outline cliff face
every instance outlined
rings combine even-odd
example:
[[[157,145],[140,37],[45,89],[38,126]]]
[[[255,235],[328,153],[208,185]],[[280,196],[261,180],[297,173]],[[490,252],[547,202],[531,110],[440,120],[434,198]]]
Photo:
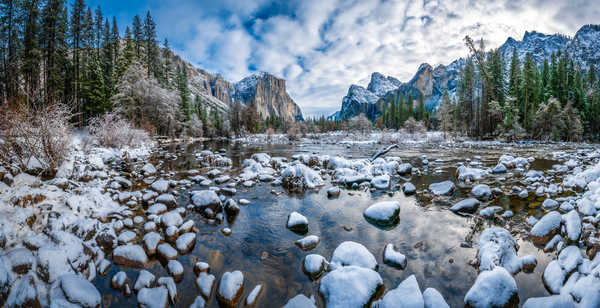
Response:
[[[272,117],[276,116],[286,121],[297,121],[304,120],[299,106],[291,99],[286,90],[286,81],[267,73],[262,72],[250,76],[243,79],[239,82],[235,84],[233,99],[238,101],[247,106],[255,103],[258,113],[264,121],[268,116]]]
[[[234,102],[238,101],[246,106],[253,102],[257,103],[257,110],[263,120],[267,118],[276,116],[288,121],[296,121],[303,120],[302,114],[299,107],[288,94],[286,88],[286,81],[264,72],[258,73],[245,78],[236,84],[224,79],[220,74],[212,74],[202,69],[198,68],[174,55],[176,65],[184,64],[187,68],[188,74],[188,85],[192,98],[197,95],[201,98],[201,103],[220,112],[226,113]]]

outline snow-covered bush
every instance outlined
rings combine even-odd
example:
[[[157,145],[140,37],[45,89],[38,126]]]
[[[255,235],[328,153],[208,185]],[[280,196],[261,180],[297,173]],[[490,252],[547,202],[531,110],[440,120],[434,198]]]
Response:
[[[358,131],[364,134],[369,132],[373,129],[373,125],[363,113],[361,113],[361,114],[353,118],[352,118],[348,121],[348,125],[351,130]]]
[[[69,120],[72,116],[71,110],[66,105],[60,104],[54,104],[50,106],[41,108],[34,108],[24,105],[5,111],[0,115],[3,120],[0,124],[0,164],[32,173],[47,174],[53,174],[63,161],[68,153],[71,131]]]
[[[197,115],[193,114],[190,120],[186,124],[186,135],[197,138],[203,136],[203,123],[199,120]]]
[[[134,147],[150,141],[150,138],[147,132],[143,130],[133,128],[129,122],[121,117],[117,112],[110,112],[90,120],[89,128],[90,134],[96,138],[101,145],[108,147],[121,148],[125,146],[130,146]]]

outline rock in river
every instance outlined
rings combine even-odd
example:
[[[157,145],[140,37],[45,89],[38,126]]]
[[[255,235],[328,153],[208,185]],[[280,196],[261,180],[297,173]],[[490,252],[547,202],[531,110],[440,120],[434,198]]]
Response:
[[[377,293],[383,286],[383,281],[379,274],[371,269],[357,266],[344,266],[336,269],[329,273],[321,280],[319,290],[325,301],[326,308],[366,307],[373,299]]]
[[[131,267],[144,267],[148,262],[148,258],[144,250],[141,246],[133,244],[129,244],[118,246],[113,252],[113,261],[115,264],[124,265]]]
[[[411,275],[399,284],[397,288],[388,291],[382,299],[377,301],[373,305],[373,307],[380,308],[412,307],[424,307],[424,299],[415,276]]]
[[[560,214],[556,211],[552,211],[543,216],[532,228],[529,235],[531,239],[534,244],[542,245],[546,243],[559,231],[561,223],[562,218]]]
[[[435,195],[441,196],[442,195],[450,195],[454,192],[455,187],[454,183],[450,181],[442,181],[444,182],[434,183],[429,185],[429,190]]]
[[[91,308],[100,307],[101,301],[101,297],[100,293],[93,284],[83,278],[82,276],[73,274],[66,274],[59,277],[57,281],[52,285],[49,296],[52,307],[68,307],[73,306]]]
[[[482,271],[478,276],[475,282],[465,296],[464,301],[465,307],[470,308],[516,307],[519,300],[517,286],[514,279],[507,270],[500,266],[498,266],[491,270]]]
[[[334,251],[331,260],[331,265],[334,267],[353,266],[351,265],[372,269],[377,269],[377,262],[375,258],[372,253],[368,251],[366,247],[359,243],[354,242],[350,241],[345,241],[340,244]]]
[[[395,224],[399,221],[400,207],[400,203],[396,201],[383,201],[374,204],[368,207],[364,212],[365,218],[370,221],[378,225],[387,226]]]
[[[241,271],[234,271],[232,272],[225,272],[222,276],[218,287],[217,294],[217,299],[222,306],[227,307],[236,307],[240,301],[242,297],[244,286],[244,277]]]
[[[289,229],[295,232],[303,234],[304,233],[308,232],[308,222],[307,218],[299,213],[294,211],[288,216],[287,227]]]
[[[467,213],[472,213],[476,212],[480,204],[480,201],[474,198],[467,198],[457,203],[449,209],[454,212]]]
[[[390,243],[385,246],[384,253],[384,263],[397,268],[403,269],[405,268],[407,264],[407,260],[405,255],[395,250],[394,244]]]
[[[405,195],[411,195],[415,193],[416,192],[416,188],[412,183],[408,182],[407,182],[402,185],[402,189]]]
[[[304,251],[312,250],[313,249],[318,245],[320,240],[318,236],[314,235],[310,235],[296,241],[295,244]]]

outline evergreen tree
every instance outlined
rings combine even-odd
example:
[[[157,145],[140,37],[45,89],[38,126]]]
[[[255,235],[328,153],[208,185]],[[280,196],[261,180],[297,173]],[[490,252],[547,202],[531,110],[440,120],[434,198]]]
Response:
[[[143,31],[141,19],[139,15],[135,15],[134,18],[132,25],[132,30],[133,38],[135,45],[135,47],[136,55],[138,59],[142,59],[141,48],[144,39],[143,38]]]
[[[419,104],[416,113],[416,117],[415,117],[417,121],[421,121],[425,119],[425,112],[423,95],[422,92],[419,97]]]
[[[84,27],[83,23],[85,16],[84,17],[85,5],[84,0],[75,0],[71,13],[70,25],[71,43],[73,58],[74,71],[73,82],[75,105],[77,106],[78,118],[78,124],[81,129],[84,120],[83,115],[83,107],[80,99],[81,85],[81,78],[80,74],[81,70],[81,64],[80,57],[82,37]]]
[[[45,95],[45,100],[46,104],[51,104],[63,98],[62,87],[65,81],[64,63],[67,61],[66,56],[66,52],[68,48],[66,40],[66,20],[62,18],[65,7],[65,0],[49,0],[44,7],[41,14],[42,28],[40,40],[44,65]]]
[[[528,120],[533,106],[535,106],[536,94],[536,69],[531,53],[527,53],[525,59],[522,72],[520,88],[520,102],[519,113],[522,120],[522,126],[525,130],[529,130]]]
[[[148,72],[148,77],[153,76],[160,80],[159,75],[160,74],[158,64],[158,50],[156,38],[156,27],[155,23],[152,18],[148,10],[143,26],[143,34],[145,45],[145,62],[147,66]]]
[[[520,80],[521,76],[521,65],[515,48],[512,55],[510,67],[508,90],[508,94],[514,98],[518,99],[520,98],[520,94],[519,90],[521,82]]]
[[[22,66],[21,64],[22,74],[25,84],[25,101],[31,105],[39,87],[41,53],[38,36],[40,31],[39,17],[40,11],[39,0],[24,0],[22,3],[22,19],[24,24],[23,37],[23,45],[21,58]]]

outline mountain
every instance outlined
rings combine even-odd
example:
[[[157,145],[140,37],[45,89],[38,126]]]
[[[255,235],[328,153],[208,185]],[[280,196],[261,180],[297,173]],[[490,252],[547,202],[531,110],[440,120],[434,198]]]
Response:
[[[404,83],[391,76],[386,77],[377,72],[373,73],[367,88],[352,84],[347,94],[342,100],[341,109],[327,118],[332,119],[344,120],[364,113],[369,119],[374,120],[381,115],[382,107],[392,101],[399,95],[407,96],[411,95],[417,102],[419,95],[423,95],[426,109],[435,110],[439,105],[444,89],[448,89],[450,97],[454,97],[457,90],[457,84],[461,69],[466,64],[466,59],[460,58],[447,65],[439,65],[434,68],[426,63],[421,64],[412,79]],[[527,53],[531,53],[535,62],[540,65],[554,53],[558,51],[567,51],[581,67],[587,68],[591,64],[600,65],[600,25],[585,25],[578,30],[573,38],[560,34],[549,35],[533,31],[527,31],[519,42],[510,36],[499,48],[505,64],[505,68],[508,68],[514,49],[522,62]]]
[[[243,79],[234,85],[233,98],[235,101],[239,101],[246,106],[256,104],[258,112],[262,119],[266,119],[267,116],[273,117],[275,116],[287,121],[302,121],[303,117],[299,106],[291,99],[286,90],[286,81],[264,72],[259,72]]]
[[[188,85],[192,98],[198,95],[202,103],[221,112],[226,113],[234,102],[239,102],[245,106],[255,103],[258,112],[263,120],[269,117],[278,117],[287,121],[299,121],[303,120],[301,109],[288,94],[286,88],[286,81],[265,72],[256,73],[245,78],[236,83],[225,80],[220,74],[212,74],[174,55],[177,66],[182,64],[187,67],[188,77]]]

